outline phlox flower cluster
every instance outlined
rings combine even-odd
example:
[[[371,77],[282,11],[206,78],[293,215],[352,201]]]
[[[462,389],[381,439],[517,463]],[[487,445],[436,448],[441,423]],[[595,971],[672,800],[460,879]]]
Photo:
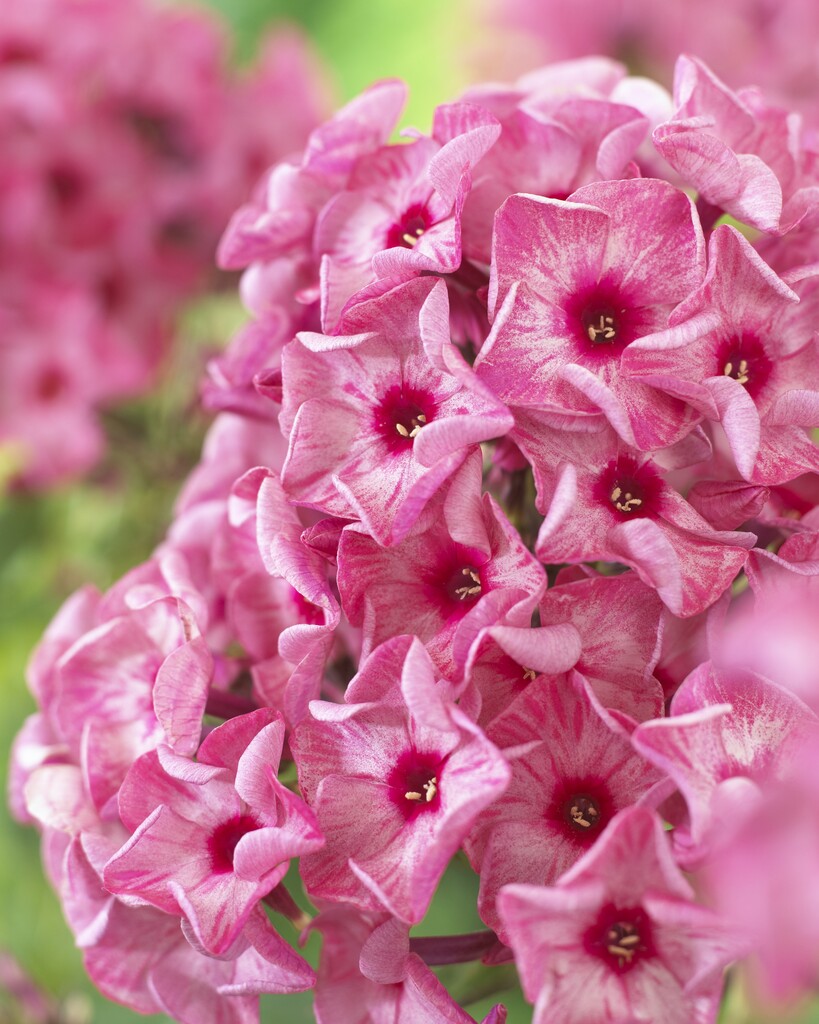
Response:
[[[527,52],[532,63],[605,54],[625,61],[634,73],[652,74],[665,84],[669,82],[679,50],[695,52],[735,88],[752,83],[763,88],[771,99],[791,105],[806,115],[814,129],[819,125],[819,11],[812,0],[726,0],[717,6],[703,0],[578,0],[570,4],[554,0],[481,0],[485,19],[496,30],[511,32],[513,41],[505,51],[517,55]],[[500,47],[483,56],[483,63],[498,66]]]
[[[289,31],[269,38],[253,71],[239,75],[228,68],[225,27],[205,13],[142,0],[5,0],[0,11],[0,378],[0,440],[16,467],[15,483],[42,488],[88,469],[100,455],[104,440],[96,412],[101,406],[148,389],[173,336],[175,318],[184,300],[216,283],[212,268],[217,241],[233,209],[247,197],[268,164],[300,149],[320,117],[321,97],[317,74],[300,38]]]
[[[14,744],[10,797],[16,817],[41,829],[45,864],[94,981],[110,998],[190,1024],[256,1023],[259,993],[314,989],[319,1024],[470,1022],[431,967],[482,959],[487,974],[513,960],[538,1024],[710,1024],[717,1019],[727,969],[747,957],[759,992],[783,1000],[815,987],[819,965],[816,626],[819,597],[819,453],[808,431],[818,425],[819,180],[798,119],[751,90],[733,92],[696,58],[679,58],[674,96],[603,58],[550,66],[509,86],[485,85],[436,110],[431,132],[393,137],[406,91],[397,80],[378,83],[313,132],[300,158],[274,167],[258,200],[238,210],[220,245],[222,266],[244,269],[241,293],[254,318],[209,369],[203,401],[219,413],[165,540],[151,557],[103,594],[86,587],[66,602],[31,659],[29,682],[39,707]],[[448,936],[416,936],[449,861],[465,856],[479,878],[478,908],[485,930]],[[292,925],[323,944],[315,972],[285,938]],[[294,861],[315,916],[293,902]]]

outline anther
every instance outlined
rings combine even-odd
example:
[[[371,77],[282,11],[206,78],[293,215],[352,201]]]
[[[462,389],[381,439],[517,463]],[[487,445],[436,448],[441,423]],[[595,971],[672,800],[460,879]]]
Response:
[[[461,600],[465,600],[469,596],[474,596],[481,593],[481,581],[479,576],[475,570],[465,566],[462,570],[462,574],[470,579],[474,585],[466,585],[455,589],[455,593]]]
[[[422,794],[418,792],[411,791],[404,794],[405,799],[413,801],[422,801],[424,798]]]
[[[399,435],[405,438],[414,439],[418,434],[427,421],[425,414],[419,413],[410,420],[410,428],[399,422],[395,423],[395,428]]]
[[[615,486],[612,491],[610,497],[615,506],[619,511],[627,513],[642,505],[642,499],[634,497],[628,490],[624,495],[620,486]]]
[[[425,792],[425,798],[427,803],[431,802],[437,792],[437,778],[434,777],[422,786]]]
[[[402,235],[402,241],[407,245],[411,247],[415,245],[419,239],[424,233],[424,227],[416,227],[413,233],[407,232]]]
[[[607,950],[611,955],[616,956],[620,959],[620,965],[623,966],[623,962],[627,962],[630,963],[635,951],[629,948],[625,948],[619,945],[608,945]]]
[[[585,828],[591,827],[591,823],[583,817],[581,812],[576,808],[572,808],[571,814],[574,821],[578,824]]]
[[[587,331],[588,336],[591,342],[610,341],[616,337],[616,330],[614,326],[614,318],[610,316],[605,316],[601,314],[598,319],[597,327],[595,324],[589,324]]]
[[[531,668],[524,668],[523,675],[523,679],[528,682],[532,681],[536,678],[537,674],[535,670]]]
[[[607,930],[606,939],[606,950],[612,956],[617,957],[621,967],[631,963],[635,955],[639,952],[642,945],[641,936],[632,924],[619,923]]]
[[[743,385],[747,384],[749,380],[748,363],[746,359],[741,359],[736,369],[736,375],[734,366],[731,361],[727,362],[723,369],[724,376],[732,377],[739,383]]]

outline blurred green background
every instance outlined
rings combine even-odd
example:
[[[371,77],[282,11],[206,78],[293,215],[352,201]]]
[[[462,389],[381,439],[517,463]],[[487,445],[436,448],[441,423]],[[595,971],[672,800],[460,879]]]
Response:
[[[197,456],[207,422],[195,405],[196,386],[206,355],[224,344],[243,315],[234,297],[206,300],[190,310],[183,325],[183,347],[162,389],[148,399],[117,410],[106,418],[112,446],[106,461],[87,481],[45,496],[0,498],[0,686],[7,712],[0,719],[0,776],[5,784],[7,754],[16,730],[34,707],[22,681],[28,654],[63,599],[78,586],[90,580],[103,588],[147,556],[165,531],[175,493]],[[471,60],[483,42],[468,0],[381,0],[209,0],[233,24],[240,60],[249,58],[264,30],[283,19],[303,26],[327,66],[338,102],[348,99],[378,77],[399,76],[410,82],[411,98],[404,123],[428,128],[434,105],[453,96],[474,77]],[[101,998],[87,981],[58,906],[41,875],[37,834],[14,825],[0,800],[0,950],[9,950],[41,987],[61,1002],[67,1018],[78,1024],[116,1024],[144,1019]],[[455,859],[421,933],[457,932],[481,926],[474,909],[478,882],[464,861]],[[263,999],[262,1021],[312,1022],[310,993],[301,996]],[[479,996],[482,974],[468,965],[441,972],[456,998]],[[736,1024],[787,1019],[783,1012],[763,1018],[750,1009],[740,986],[733,985],[725,1017]],[[532,1016],[516,986],[498,996],[509,1007],[509,1024],[525,1024]],[[479,1021],[497,999],[485,998],[468,1006]],[[819,1022],[819,1012],[803,1007],[788,1019]],[[0,1024],[17,1021],[0,997]]]

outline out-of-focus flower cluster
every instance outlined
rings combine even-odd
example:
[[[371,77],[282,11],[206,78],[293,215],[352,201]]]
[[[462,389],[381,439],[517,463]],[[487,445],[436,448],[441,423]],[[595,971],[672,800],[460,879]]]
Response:
[[[216,282],[212,269],[216,244],[233,209],[248,198],[261,173],[272,162],[300,149],[321,115],[322,94],[315,68],[300,38],[288,31],[270,38],[252,72],[239,75],[228,68],[225,28],[206,12],[165,6],[146,0],[10,0],[0,10],[0,392],[0,444],[10,447],[18,469],[16,481],[28,487],[43,487],[86,470],[98,458],[104,441],[96,410],[117,399],[143,392],[153,380],[173,335],[175,317],[185,299]]]
[[[808,432],[819,424],[817,171],[798,119],[751,90],[732,92],[696,59],[678,61],[674,95],[602,58],[552,66],[505,87],[483,86],[436,110],[432,130],[390,142],[405,98],[399,81],[378,83],[313,132],[300,159],[276,165],[256,201],[237,212],[220,246],[223,267],[245,269],[241,293],[254,318],[210,369],[203,396],[220,413],[159,550],[104,594],[82,589],[60,611],[31,661],[30,683],[39,708],[14,746],[10,801],[18,817],[42,829],[45,862],[93,979],[106,994],[144,1012],[162,1010],[187,1024],[250,1024],[258,1019],[257,994],[313,988],[320,1023],[470,1021],[429,967],[482,958],[487,969],[514,959],[538,1024],[651,1021],[707,1024],[717,1018],[726,966],[753,955],[756,984],[772,999],[814,988],[819,964],[819,818],[816,653],[819,452]],[[479,876],[482,933],[416,938],[446,865],[461,850]],[[324,944],[317,973],[278,935],[307,921],[282,879],[295,859]]]
[[[603,53],[623,59],[634,73],[648,74],[665,83],[670,80],[677,55],[682,51],[694,53],[707,62],[732,86],[752,84],[764,88],[769,99],[787,104],[807,115],[813,127],[819,127],[819,10],[813,0],[728,0],[716,6],[705,0],[580,0],[567,4],[557,0],[484,0],[485,18],[498,29],[508,29],[515,33],[506,47],[497,47],[483,60],[497,71],[504,52],[513,54],[519,62],[523,53],[538,63]]]

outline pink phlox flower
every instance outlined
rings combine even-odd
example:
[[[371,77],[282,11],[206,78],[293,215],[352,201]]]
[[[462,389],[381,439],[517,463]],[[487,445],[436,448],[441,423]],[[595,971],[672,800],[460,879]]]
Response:
[[[333,571],[325,559],[301,540],[306,527],[297,509],[288,502],[275,473],[260,467],[247,473],[236,483],[229,508],[231,523],[244,534],[244,541],[260,563],[234,587],[234,621],[239,636],[254,661],[251,667],[255,695],[261,704],[280,708],[291,726],[306,714],[309,700],[318,697],[325,665],[336,643],[335,633],[340,621],[340,610],[333,582]]]
[[[595,92],[585,83],[552,92],[545,85],[538,90],[510,89],[493,93],[479,87],[466,93],[467,98],[491,111],[500,121],[502,128],[500,138],[476,167],[473,186],[465,203],[463,217],[464,255],[480,263],[490,264],[493,217],[506,198],[516,192],[565,199],[583,185],[593,181],[632,177],[638,174],[634,158],[649,129],[649,121],[640,111]]]
[[[746,567],[753,598],[732,610],[713,653],[714,660],[727,667],[741,667],[758,672],[794,694],[819,713],[819,689],[814,668],[819,651],[815,626],[819,599],[819,544],[815,531],[792,536],[774,553],[758,549],[753,552]]]
[[[328,121],[314,129],[308,140],[300,163],[281,163],[269,176],[263,202],[255,202],[242,207],[233,217],[221,241],[218,254],[219,265],[226,269],[239,269],[257,261],[268,261],[280,255],[309,250],[318,213],[334,193],[344,188],[359,156],[377,150],[392,133],[405,101],[406,87],[398,80],[386,80],[376,84],[351,101]]]
[[[526,997],[535,1004],[534,1024],[560,1020],[566,1024],[632,1024],[634,1020],[661,1021],[671,1024],[712,1024],[716,1020],[726,964],[746,952],[746,944],[716,914],[693,901],[693,891],[675,865],[659,817],[643,807],[633,807],[621,812],[590,851],[552,887],[513,884],[502,889],[498,901],[501,918],[510,938]]]
[[[331,109],[332,96],[326,73],[306,35],[292,24],[279,27],[261,39],[258,54],[251,69],[235,82],[231,94],[232,115],[231,119],[232,141],[238,152],[235,158],[246,168],[251,185],[276,160],[289,157],[303,149],[311,133]],[[258,111],[267,107],[276,109],[276,118],[258,117]]]
[[[484,729],[540,676],[552,677],[563,674],[575,665],[581,653],[582,641],[575,627],[568,622],[533,628],[529,625],[517,625],[505,622],[484,627],[474,640],[465,666],[463,683],[455,691],[460,693],[459,704]]]
[[[732,594],[727,590],[716,602],[705,611],[683,620],[664,609],[662,626],[662,643],[659,659],[654,669],[654,675],[662,685],[666,706],[681,684],[693,670],[711,657],[713,651],[719,650],[723,642],[725,618],[732,604]]]
[[[623,368],[627,374],[690,404],[711,420],[720,422],[727,436],[733,457],[743,479],[758,484],[782,484],[804,472],[819,470],[818,450],[802,429],[819,423],[819,384],[815,328],[812,317],[817,280],[803,277],[801,289],[808,289],[806,308],[802,310],[798,295],[774,274],[737,230],[725,225],[718,227],[709,240],[710,266],[703,285],[670,316],[668,328],[638,341],[623,354]]]
[[[511,196],[496,216],[489,304],[492,331],[474,363],[477,375],[507,406],[546,410],[555,407],[581,412],[603,412],[625,442],[644,450],[669,446],[687,435],[699,418],[682,402],[622,375],[621,361],[631,342],[664,328],[672,309],[701,284],[706,269],[703,238],[689,198],[668,183],[653,179],[592,183],[575,192],[567,202],[535,196]]]
[[[56,666],[57,686],[46,712],[57,735],[67,744],[74,762],[81,765],[87,790],[101,814],[110,815],[109,805],[132,762],[141,754],[163,742],[180,754],[192,754],[198,746],[202,719],[213,669],[212,657],[204,639],[199,633],[189,609],[176,598],[162,598],[123,615],[114,616],[82,636],[61,656]]]
[[[802,158],[799,117],[767,104],[756,89],[730,90],[704,63],[692,57],[681,56],[676,63],[674,86],[675,113],[668,122],[654,130],[654,145],[686,183],[696,189],[700,197],[718,212],[723,211],[765,232],[786,232],[817,206],[819,191],[813,181],[800,175]]]
[[[360,158],[345,188],[326,205],[318,219],[315,240],[317,251],[322,254],[322,324],[325,331],[333,330],[348,300],[376,278],[406,279],[419,273],[448,274],[457,270],[461,262],[461,212],[471,184],[471,171],[496,141],[501,131],[494,117],[483,108],[461,103],[439,107],[435,112],[431,137],[420,136],[379,150]]]
[[[315,995],[315,1010],[318,1024],[474,1024],[474,1019],[456,1004],[436,976],[417,954],[410,951],[408,927],[385,914],[361,913],[348,906],[327,908],[316,919],[311,927],[321,933],[323,942]],[[503,1024],[506,1017],[504,1007],[495,1007],[483,1024]]]
[[[242,415],[222,414],[215,419],[206,436],[201,459],[185,482],[175,505],[175,513],[178,518],[195,505],[212,501],[226,501],[235,480],[250,469],[263,465],[279,471],[286,452],[286,445],[277,432],[271,430],[269,424]]]
[[[672,613],[686,617],[700,613],[715,601],[730,585],[747,560],[747,551],[757,540],[753,533],[715,531],[665,480],[661,463],[622,444],[610,430],[596,433],[553,430],[529,416],[525,423],[521,417],[514,436],[533,464],[538,491],[537,507],[546,513],[535,549],[544,562],[607,560],[622,563],[634,568],[642,582],[653,588]]]
[[[33,489],[50,487],[87,470],[100,457],[104,441],[97,413],[100,404],[120,394],[115,380],[132,377],[127,351],[120,357],[113,337],[100,313],[80,288],[58,288],[41,282],[33,289],[16,272],[4,273],[6,283],[0,298],[0,323],[4,337],[0,346],[0,376],[4,382],[0,394],[0,447],[8,450],[17,471],[11,475],[13,485]],[[107,385],[99,383],[98,367],[101,351],[112,373]],[[62,342],[58,347],[52,342],[57,330]]]
[[[240,938],[228,954],[216,959],[203,951],[180,918],[148,906],[125,902],[106,892],[100,879],[102,850],[85,837],[74,840],[65,855],[63,897],[66,914],[91,979],[105,995],[142,1013],[165,1012],[183,1024],[259,1024],[258,994],[262,992],[296,992],[312,987],[315,977],[311,969],[272,928],[259,909],[250,915]]]
[[[210,733],[200,746],[196,763],[161,747],[136,761],[119,793],[120,818],[133,835],[107,863],[103,873],[106,888],[115,895],[133,897],[168,913],[186,917],[198,943],[210,954],[220,956],[232,948],[257,904],[284,878],[290,859],[320,847],[324,841],[310,809],[276,779],[285,734],[283,718],[270,708],[232,719]]]
[[[689,820],[673,829],[675,855],[686,867],[697,867],[721,843],[727,841],[758,802],[760,791],[791,773],[794,757],[804,744],[806,733],[818,735],[819,719],[798,698],[754,673],[737,669],[720,670],[707,663],[691,673],[672,698],[669,718],[640,724],[632,739],[638,750],[673,779],[685,799]]]
[[[480,452],[471,453],[447,486],[427,504],[424,514],[401,543],[384,549],[356,523],[343,530],[338,553],[338,583],[344,610],[350,622],[363,628],[364,656],[385,639],[411,631],[424,643],[439,671],[454,682],[460,677],[471,645],[481,629],[506,617],[520,621],[533,611],[545,587],[544,569],[525,547],[519,535],[490,496],[481,492],[482,469]]]
[[[663,607],[658,595],[632,572],[614,577],[591,576],[586,579],[563,583],[558,576],[557,585],[547,590],[539,605],[540,623],[546,627],[568,622],[578,631],[582,650],[574,667],[590,685],[598,702],[606,709],[616,709],[638,721],[656,717],[662,712],[662,695],[653,673],[663,637]]]
[[[233,339],[225,352],[208,362],[207,375],[202,385],[202,400],[205,407],[212,410],[232,412],[245,417],[254,417],[264,420],[274,420],[278,415],[278,405],[270,400],[270,390],[257,387],[257,383],[268,379],[281,368],[281,351],[294,334],[292,320],[280,306],[272,306],[257,319],[243,326]]]
[[[787,777],[768,784],[754,810],[728,843],[722,845],[703,870],[705,882],[719,909],[753,937],[755,955],[749,964],[752,991],[761,993],[765,1002],[775,1001],[785,1007],[814,990],[819,949],[819,890],[815,868],[819,851],[819,793],[817,789],[817,736],[813,735],[792,765]]]
[[[449,340],[449,306],[445,284],[419,278],[388,292],[381,299],[356,305],[342,322],[340,336],[302,334],[283,352],[284,394],[281,422],[289,437],[288,455],[282,470],[282,483],[290,499],[336,517],[361,520],[368,533],[382,545],[402,542],[431,497],[450,479],[476,444],[504,434],[513,426],[509,412],[481,385]]]
[[[587,681],[576,671],[554,680],[542,677],[530,685],[488,729],[487,736],[505,753],[512,770],[511,782],[503,797],[482,813],[464,846],[481,880],[479,907],[482,919],[506,942],[510,941],[499,920],[496,901],[499,890],[508,883],[552,884],[601,838],[618,811],[644,800],[663,783],[664,775],[633,750],[628,733],[602,709]]]
[[[364,910],[385,909],[407,923],[418,923],[424,916],[442,874],[481,811],[500,796],[508,784],[509,770],[502,755],[447,697],[426,651],[416,637],[398,636],[375,649],[348,688],[344,704],[311,702],[311,717],[298,726],[291,741],[303,793],[313,807],[327,843],[323,850],[302,859],[303,878],[311,897],[348,902]]]

